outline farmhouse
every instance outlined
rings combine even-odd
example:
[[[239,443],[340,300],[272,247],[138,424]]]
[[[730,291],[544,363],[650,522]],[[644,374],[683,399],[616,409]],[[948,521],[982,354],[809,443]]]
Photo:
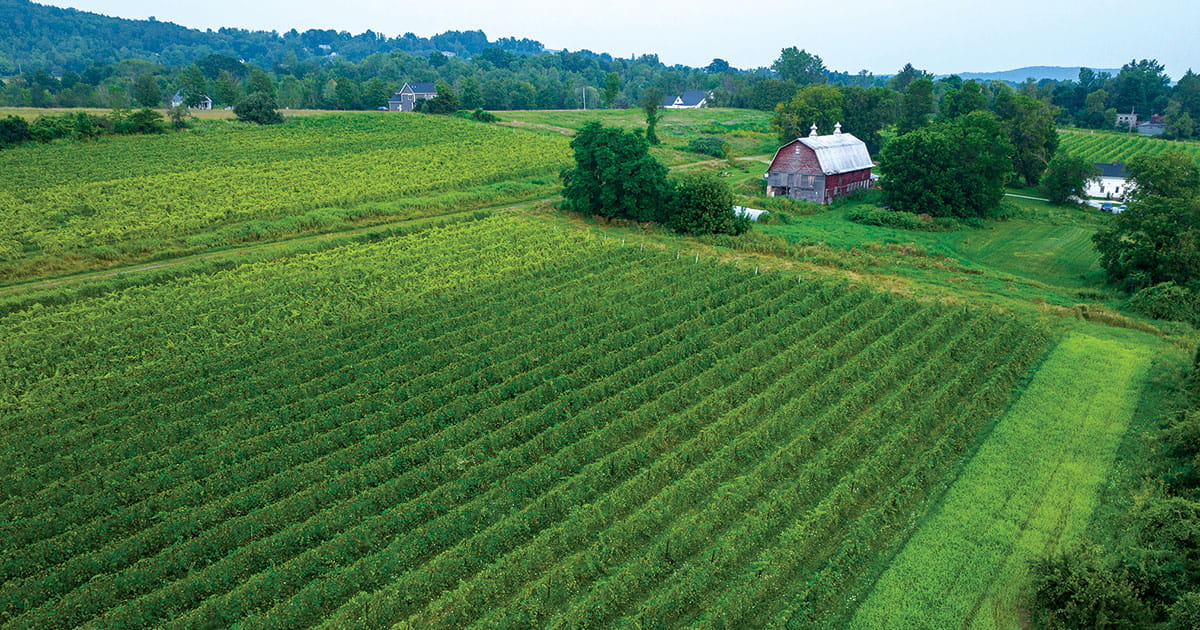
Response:
[[[189,109],[202,110],[211,110],[213,106],[213,100],[205,94],[195,106],[190,106]],[[185,99],[181,90],[176,92],[170,101],[171,107],[178,107],[182,105]]]
[[[406,112],[413,111],[417,99],[427,100],[432,99],[436,96],[436,85],[431,82],[418,82],[414,83],[407,83],[388,100],[388,110],[393,111],[402,111]]]
[[[1157,136],[1165,134],[1165,121],[1163,116],[1154,113],[1148,121],[1141,122],[1137,124],[1136,129],[1139,134],[1149,136]]]
[[[1116,120],[1115,126],[1122,129],[1131,130],[1137,127],[1138,123],[1138,118],[1136,113],[1131,110],[1131,112],[1127,114],[1118,114]]]
[[[827,203],[838,197],[854,191],[871,187],[873,163],[864,142],[849,133],[842,133],[840,122],[832,135],[820,136],[814,124],[808,137],[795,139],[778,150],[769,166],[767,174],[767,194],[820,203]]]
[[[1128,175],[1123,165],[1116,163],[1109,164],[1105,163],[1097,163],[1093,165],[1101,172],[1099,179],[1089,180],[1086,187],[1086,197],[1094,199],[1122,199],[1129,188]]]
[[[706,106],[710,92],[703,90],[689,90],[680,95],[670,96],[665,96],[660,106],[667,109],[700,108]]]

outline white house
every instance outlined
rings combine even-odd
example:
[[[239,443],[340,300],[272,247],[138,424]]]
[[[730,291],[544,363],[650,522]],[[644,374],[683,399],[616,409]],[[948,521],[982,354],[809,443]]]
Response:
[[[1101,174],[1098,179],[1090,180],[1086,185],[1086,196],[1093,199],[1122,200],[1130,189],[1131,185],[1128,181],[1128,174],[1123,165],[1116,163],[1109,164],[1105,163],[1093,164],[1099,169]]]
[[[209,96],[204,95],[197,105],[189,107],[189,109],[202,110],[211,110],[213,107],[213,101]],[[177,91],[171,99],[171,107],[178,107],[182,105],[184,101],[184,97],[181,91]]]

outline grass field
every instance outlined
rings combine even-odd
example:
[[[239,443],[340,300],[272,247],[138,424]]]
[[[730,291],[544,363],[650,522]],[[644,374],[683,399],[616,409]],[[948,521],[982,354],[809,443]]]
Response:
[[[715,108],[660,110],[663,116],[656,129],[663,146],[651,150],[664,163],[674,165],[712,158],[684,150],[691,139],[707,136],[719,137],[727,143],[731,157],[755,156],[774,153],[778,146],[776,134],[770,129],[771,113],[752,110]],[[570,135],[589,121],[598,121],[606,125],[632,130],[645,129],[645,115],[641,109],[622,110],[520,111],[497,112],[502,124],[547,133]]]

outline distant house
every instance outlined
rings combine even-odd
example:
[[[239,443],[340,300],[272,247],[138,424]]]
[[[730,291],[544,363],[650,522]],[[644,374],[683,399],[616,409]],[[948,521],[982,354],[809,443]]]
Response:
[[[670,96],[665,96],[660,106],[669,109],[696,108],[701,108],[707,106],[707,99],[710,95],[710,92],[703,90],[689,90],[680,95]]]
[[[419,82],[415,83],[407,83],[388,100],[388,110],[409,112],[413,110],[418,99],[427,100],[432,99],[437,95],[436,86],[431,82]]]
[[[1138,118],[1136,113],[1131,110],[1131,112],[1127,114],[1118,114],[1115,125],[1118,128],[1132,130],[1138,126]]]
[[[204,95],[196,106],[190,106],[189,109],[200,110],[211,110],[213,107],[213,101],[209,96]],[[185,98],[182,93],[182,91],[177,91],[172,97],[170,103],[172,107],[180,107],[184,102]]]
[[[1129,190],[1131,186],[1128,182],[1128,174],[1122,164],[1116,163],[1097,163],[1093,165],[1101,172],[1099,179],[1088,181],[1086,188],[1086,194],[1088,198],[1096,199],[1121,200]]]
[[[1149,136],[1156,136],[1165,134],[1165,121],[1162,115],[1155,114],[1151,116],[1149,120],[1144,122],[1138,123],[1136,127],[1139,134]]]
[[[864,142],[849,133],[842,133],[840,122],[832,135],[819,136],[815,124],[808,137],[796,139],[780,148],[776,153],[767,171],[767,194],[820,203],[827,203],[838,197],[860,189],[870,188],[873,184],[871,171],[874,165]]]

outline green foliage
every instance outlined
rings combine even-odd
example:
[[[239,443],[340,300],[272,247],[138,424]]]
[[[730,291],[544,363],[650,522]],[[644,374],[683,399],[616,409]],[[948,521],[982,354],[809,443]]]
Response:
[[[1180,152],[1167,152],[1159,155],[1140,155],[1130,160],[1128,167],[1135,188],[1125,211],[1116,216],[1108,227],[1095,235],[1094,241],[1109,280],[1132,292],[1155,284],[1170,282],[1185,286],[1200,280],[1200,168],[1193,157]]]
[[[1051,202],[1060,205],[1068,203],[1072,198],[1082,199],[1086,197],[1086,188],[1088,183],[1099,179],[1099,170],[1093,163],[1065,152],[1058,152],[1049,163],[1047,168],[1041,179],[1040,188]]]
[[[1125,166],[1135,187],[1131,196],[1133,200],[1155,197],[1170,199],[1193,199],[1200,195],[1200,164],[1195,156],[1176,150],[1170,150],[1156,155],[1140,154],[1131,158]]]
[[[990,113],[974,112],[951,121],[936,123],[893,139],[885,147],[879,159],[885,203],[901,211],[940,217],[984,217],[996,209],[1003,197],[1005,184],[1011,171],[1012,147],[998,121]]]
[[[688,144],[686,149],[690,151],[723,159],[727,156],[727,143],[723,140],[719,138],[708,136],[691,139]]]
[[[647,140],[638,134],[604,126],[597,122],[585,124],[569,143],[574,152],[575,166],[562,172],[564,205],[567,210],[584,214],[640,221],[662,221],[665,217],[665,206],[668,198],[665,167],[649,155]]]
[[[1013,149],[1013,170],[1029,186],[1036,186],[1054,154],[1058,145],[1056,118],[1058,110],[1055,106],[1020,94],[1013,95],[1001,94],[1007,98],[998,99],[997,110],[1008,132]]]
[[[772,128],[778,131],[780,142],[789,142],[799,137],[807,136],[812,125],[816,125],[819,132],[832,133],[835,124],[843,120],[843,94],[838,88],[830,86],[815,85],[800,89],[789,102],[779,104],[772,119]]]
[[[983,92],[982,87],[975,80],[967,80],[960,89],[951,90],[944,96],[940,114],[945,118],[952,119],[976,111],[987,111],[987,97]]]
[[[898,133],[905,134],[922,127],[930,121],[934,111],[934,85],[931,79],[922,76],[911,81],[903,93],[897,125]]]
[[[1032,567],[1034,598],[1037,625],[1050,629],[1074,630],[1087,628],[1120,630],[1149,627],[1147,610],[1140,600],[1134,583],[1121,571],[1105,566],[1102,559],[1094,549],[1085,547],[1067,551],[1036,561]]]
[[[673,180],[670,195],[670,208],[667,224],[675,231],[692,235],[713,234],[743,234],[749,227],[750,221],[733,213],[733,196],[726,182],[712,173],[702,171],[683,174]]]
[[[880,132],[896,122],[899,112],[900,95],[893,90],[877,86],[868,88],[856,87],[842,87],[843,101],[843,130],[852,134],[864,141],[872,155],[877,154],[884,144]]]
[[[656,132],[656,128],[663,115],[660,110],[663,97],[662,92],[656,89],[650,89],[643,93],[641,101],[641,107],[645,115],[646,126],[645,133],[645,138],[647,143],[652,146],[660,143],[659,139]]]
[[[452,114],[459,110],[459,101],[457,96],[449,85],[442,83],[438,83],[436,87],[437,93],[435,97],[427,101],[423,101],[424,105],[423,111],[432,114]]]
[[[1177,285],[1173,280],[1150,286],[1140,290],[1130,297],[1129,304],[1132,309],[1149,317],[1190,323],[1200,328],[1200,299],[1191,289]]]
[[[619,92],[620,88],[620,76],[614,72],[610,72],[605,75],[604,86],[602,94],[602,101],[605,107],[611,107]]]
[[[10,115],[0,120],[0,148],[7,147],[29,141],[34,139],[30,126],[25,119],[14,115]]]
[[[851,221],[862,224],[889,227],[908,230],[927,231],[947,231],[961,229],[961,224],[954,219],[946,217],[934,217],[896,210],[891,210],[868,206],[859,206],[847,213],[846,218]]]
[[[771,67],[782,80],[794,82],[802,87],[808,85],[825,83],[827,76],[827,71],[822,60],[819,56],[793,46],[782,50],[780,56]]]
[[[234,111],[238,120],[262,125],[278,124],[283,122],[283,116],[277,111],[274,99],[268,94],[264,92],[256,92],[249,95],[235,106]]]
[[[115,132],[121,134],[155,134],[165,132],[164,117],[160,112],[149,108],[143,108],[128,114],[115,118],[114,125]]]

